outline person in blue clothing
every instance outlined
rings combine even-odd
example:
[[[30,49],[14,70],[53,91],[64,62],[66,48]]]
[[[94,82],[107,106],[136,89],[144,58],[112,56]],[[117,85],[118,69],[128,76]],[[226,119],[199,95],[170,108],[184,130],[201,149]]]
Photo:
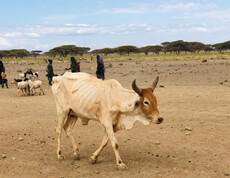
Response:
[[[105,69],[103,59],[99,56],[101,55],[97,55],[97,68],[96,72],[97,78],[104,80],[105,78]]]

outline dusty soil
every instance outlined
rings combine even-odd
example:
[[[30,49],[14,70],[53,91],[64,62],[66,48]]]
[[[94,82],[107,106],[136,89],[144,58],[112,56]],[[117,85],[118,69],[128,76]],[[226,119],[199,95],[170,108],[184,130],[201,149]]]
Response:
[[[116,134],[118,141],[121,158],[128,167],[128,171],[120,171],[116,169],[114,153],[110,144],[104,149],[99,158],[97,164],[92,165],[89,158],[99,145],[103,135],[103,128],[99,123],[91,121],[88,126],[82,126],[79,121],[75,126],[73,134],[79,146],[81,154],[81,161],[73,160],[70,141],[63,132],[62,139],[62,151],[66,158],[63,162],[56,159],[56,138],[54,130],[56,115],[55,103],[45,75],[46,63],[39,64],[35,63],[5,63],[7,75],[9,81],[18,76],[18,70],[24,71],[28,68],[32,68],[40,72],[40,78],[44,83],[45,95],[25,96],[18,97],[15,85],[10,85],[9,89],[0,89],[0,177],[127,177],[230,177],[230,75],[230,60],[209,60],[205,64],[201,60],[167,61],[143,61],[139,63],[129,60],[130,61],[105,62],[107,67],[106,78],[115,78],[125,87],[131,90],[131,83],[136,77],[138,87],[148,87],[158,74],[160,78],[159,84],[155,91],[158,101],[158,106],[165,121],[160,125],[144,126],[137,122],[131,131],[121,131]],[[96,62],[81,61],[81,70],[95,75]],[[53,64],[55,73],[62,74],[69,63],[57,62]]]

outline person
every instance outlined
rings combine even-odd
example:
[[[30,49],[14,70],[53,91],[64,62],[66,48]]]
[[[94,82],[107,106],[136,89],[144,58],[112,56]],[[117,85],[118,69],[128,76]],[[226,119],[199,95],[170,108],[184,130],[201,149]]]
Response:
[[[1,74],[3,70],[5,70],[4,66],[1,60],[0,62],[0,84],[2,84],[2,79]]]
[[[101,59],[100,55],[97,55],[97,68],[96,72],[97,78],[104,80],[105,78],[105,74],[104,76],[105,70],[104,63],[102,57]]]
[[[72,69],[71,70],[72,73],[80,72],[80,62],[76,62],[78,61],[74,58],[76,57],[71,57],[70,60],[71,58],[71,63],[70,68],[66,68],[66,70]]]
[[[4,84],[6,84],[6,88],[8,88],[8,80],[6,78],[5,70],[4,67],[1,73],[2,83],[2,88],[4,88]]]
[[[48,65],[46,70],[47,74],[46,76],[48,77],[49,85],[52,85],[52,79],[54,75],[53,71],[52,60],[50,59],[48,59],[49,64]]]

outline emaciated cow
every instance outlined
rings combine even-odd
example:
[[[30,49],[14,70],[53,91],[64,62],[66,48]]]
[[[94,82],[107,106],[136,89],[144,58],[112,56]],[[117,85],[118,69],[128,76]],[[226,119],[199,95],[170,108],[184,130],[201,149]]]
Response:
[[[103,148],[107,145],[108,140],[109,138],[115,153],[117,167],[121,169],[126,169],[125,165],[121,159],[118,150],[118,144],[114,132],[121,130],[125,130],[133,128],[135,121],[139,121],[145,125],[148,125],[152,122],[156,124],[162,123],[163,119],[158,110],[156,97],[153,92],[158,82],[159,78],[158,76],[150,87],[144,89],[137,87],[136,80],[133,81],[132,86],[133,90],[124,89],[119,82],[113,79],[109,80],[101,80],[89,74],[83,73],[71,73],[67,72],[62,76],[53,77],[52,91],[55,99],[57,112],[56,132],[57,136],[57,157],[62,160],[64,157],[61,152],[60,147],[60,142],[62,130],[62,127],[69,137],[73,147],[74,156],[79,160],[79,150],[75,141],[71,133],[74,126],[78,118],[81,119],[83,125],[87,125],[89,120],[99,121],[103,126],[105,130],[104,133],[104,137],[101,144],[91,157],[92,163],[96,163],[97,159]]]

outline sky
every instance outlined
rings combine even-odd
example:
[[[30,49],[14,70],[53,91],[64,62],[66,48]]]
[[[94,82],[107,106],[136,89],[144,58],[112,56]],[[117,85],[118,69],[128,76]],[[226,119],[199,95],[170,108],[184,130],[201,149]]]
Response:
[[[208,44],[214,44],[230,40],[230,0],[125,0],[0,0],[0,50],[14,49],[41,50],[45,52],[55,47],[69,44],[81,47],[88,47],[92,50],[105,48],[107,47],[112,48],[124,45],[133,45],[139,47],[150,45],[159,45],[163,42],[168,41],[182,40],[187,41],[196,41]]]

